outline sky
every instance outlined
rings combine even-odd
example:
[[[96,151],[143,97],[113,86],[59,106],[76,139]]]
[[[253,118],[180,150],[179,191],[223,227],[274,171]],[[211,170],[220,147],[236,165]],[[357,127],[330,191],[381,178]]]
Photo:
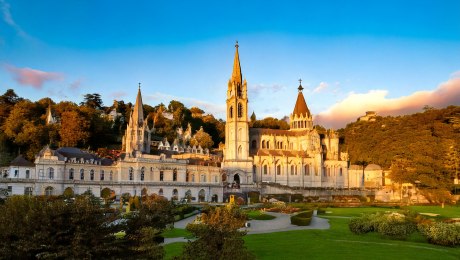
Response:
[[[225,118],[225,104],[227,83],[231,75],[236,41],[238,39],[242,75],[248,81],[249,115],[254,111],[258,119],[269,116],[281,118],[292,113],[297,95],[298,80],[302,78],[303,92],[315,123],[334,128],[343,127],[371,109],[382,115],[399,115],[420,112],[425,105],[440,108],[450,105],[460,105],[460,1],[401,1],[288,1],[148,1],[86,0],[52,1],[0,0],[0,93],[12,88],[20,96],[34,101],[50,96],[56,103],[67,99],[79,104],[86,93],[100,93],[105,106],[111,106],[114,99],[134,103],[140,82],[144,103],[152,106],[177,100],[189,107],[197,106],[219,118]]]

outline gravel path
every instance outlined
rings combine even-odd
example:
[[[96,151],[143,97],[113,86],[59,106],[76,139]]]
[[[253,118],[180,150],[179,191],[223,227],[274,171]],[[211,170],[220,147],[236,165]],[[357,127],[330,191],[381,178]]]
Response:
[[[298,226],[290,224],[290,215],[288,214],[270,212],[266,212],[266,214],[276,216],[276,218],[271,220],[249,220],[250,227],[240,229],[246,231],[250,234],[256,234],[278,232],[295,230],[314,229],[330,229],[329,221],[326,219],[320,218],[316,216],[316,211],[309,226]],[[196,218],[195,214],[194,216],[184,219],[175,223],[174,226],[176,228],[185,228],[187,224],[192,222]],[[179,242],[187,242],[189,239],[181,238],[165,238],[164,244]]]

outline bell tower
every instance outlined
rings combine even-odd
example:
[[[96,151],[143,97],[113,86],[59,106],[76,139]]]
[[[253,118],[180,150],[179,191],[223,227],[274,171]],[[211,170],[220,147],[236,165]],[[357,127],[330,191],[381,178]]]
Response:
[[[234,181],[243,184],[252,183],[252,159],[249,155],[249,128],[247,86],[246,80],[243,80],[241,71],[238,48],[240,48],[237,41],[235,47],[236,47],[232,74],[228,82],[226,105],[227,109],[226,115],[225,138],[225,143],[223,169],[226,170],[230,181]]]

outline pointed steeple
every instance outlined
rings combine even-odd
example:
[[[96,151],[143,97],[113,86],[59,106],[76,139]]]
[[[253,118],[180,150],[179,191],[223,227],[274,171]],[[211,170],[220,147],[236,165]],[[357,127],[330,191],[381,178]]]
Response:
[[[54,124],[56,123],[56,119],[53,116],[51,108],[51,104],[50,102],[47,110],[46,123],[47,124]]]
[[[132,113],[132,123],[140,125],[142,125],[144,120],[143,111],[143,105],[140,87],[141,82],[139,84],[138,92],[136,100]]]
[[[235,53],[233,69],[231,81],[237,83],[242,83],[242,76],[240,64],[239,57],[238,49],[239,45],[237,40],[235,46],[236,50]]]
[[[310,117],[311,115],[306,103],[305,99],[302,92],[303,88],[301,84],[301,81],[303,80],[299,80],[300,83],[298,89],[298,95],[295,106],[293,111],[293,115],[301,116],[302,115],[305,117]]]

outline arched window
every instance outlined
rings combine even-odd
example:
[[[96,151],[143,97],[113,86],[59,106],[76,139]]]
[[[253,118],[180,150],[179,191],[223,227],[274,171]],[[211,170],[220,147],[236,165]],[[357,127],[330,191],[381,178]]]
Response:
[[[291,175],[294,175],[294,171],[295,167],[294,165],[291,165]]]
[[[255,140],[253,140],[251,146],[252,149],[256,149],[257,147],[257,141]]]
[[[262,143],[262,149],[265,149],[266,147],[265,140],[263,140]]]
[[[341,168],[339,168],[339,176],[342,176],[343,174],[343,169]]]
[[[238,118],[241,118],[243,115],[243,105],[240,103],[238,103]]]
[[[277,175],[281,175],[281,165],[278,164],[276,167],[276,173]]]
[[[163,196],[163,191],[162,187],[159,191],[159,195],[162,196]]]
[[[268,167],[269,166],[265,165],[263,167],[263,174],[266,175],[268,174]]]
[[[133,169],[131,166],[129,169],[129,180],[133,180]]]
[[[204,189],[201,189],[198,194],[199,203],[200,202],[204,202],[205,200],[205,193]]]
[[[191,180],[192,178],[192,182],[195,182],[195,175],[194,174],[190,175],[192,176]]]
[[[160,181],[163,181],[164,179],[164,175],[163,171],[160,171]]]
[[[74,169],[72,168],[70,169],[69,170],[69,180],[73,180],[74,178]]]
[[[81,169],[80,172],[80,180],[84,180],[84,169]]]
[[[110,171],[110,173],[109,178],[111,182],[113,179],[113,171]]]
[[[310,175],[310,171],[309,166],[308,164],[304,166],[304,174],[305,176],[309,176]]]
[[[26,170],[26,179],[29,179],[30,177],[30,170]]]
[[[265,148],[270,149],[270,143],[271,142],[267,141],[267,147]]]
[[[177,169],[174,169],[173,172],[173,181],[177,181]]]
[[[94,170],[90,170],[90,180],[94,180]]]
[[[54,168],[50,167],[49,170],[49,179],[54,179]]]
[[[239,146],[238,149],[237,157],[240,158],[242,154],[242,146]]]
[[[238,97],[242,97],[242,92],[240,83],[238,83],[237,86],[237,93]]]
[[[143,166],[141,169],[141,176],[140,177],[141,181],[144,181],[145,175],[145,169]]]
[[[100,173],[100,180],[103,181],[104,181],[105,177],[105,175],[104,170],[101,170]]]
[[[172,196],[173,194],[172,200],[178,200],[178,191],[179,190],[175,189],[174,188],[173,192]]]
[[[229,110],[229,114],[230,116],[228,117],[233,118],[233,107],[231,106]]]
[[[48,196],[52,196],[54,192],[54,188],[49,186],[45,189],[45,195]]]

